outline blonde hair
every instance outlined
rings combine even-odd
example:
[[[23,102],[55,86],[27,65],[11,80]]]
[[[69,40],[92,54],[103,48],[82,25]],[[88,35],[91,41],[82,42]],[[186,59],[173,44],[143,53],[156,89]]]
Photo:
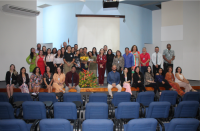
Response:
[[[11,66],[14,66],[13,73],[16,77],[18,75],[18,73],[15,69],[15,66],[16,65],[12,64],[10,66],[11,69]],[[10,71],[11,73],[11,70]]]

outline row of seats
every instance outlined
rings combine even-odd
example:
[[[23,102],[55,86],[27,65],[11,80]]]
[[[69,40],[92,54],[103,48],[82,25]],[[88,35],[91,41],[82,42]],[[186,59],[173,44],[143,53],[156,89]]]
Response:
[[[39,127],[39,131],[79,131],[82,129],[82,131],[160,131],[157,127],[158,122],[156,119],[152,118],[144,118],[140,119],[134,119],[130,121],[126,124],[122,124],[119,128],[112,122],[114,121],[103,119],[93,119],[85,120],[82,125],[82,127],[81,126],[75,127],[71,125],[69,121],[64,119],[43,119],[39,121],[38,122]],[[176,118],[172,120],[171,120],[169,124],[167,126],[163,127],[163,130],[168,131],[197,131],[199,126],[199,121],[195,119],[189,118]],[[34,127],[30,129],[24,121],[19,119],[12,119],[10,120],[0,120],[0,130],[3,131],[35,131]]]

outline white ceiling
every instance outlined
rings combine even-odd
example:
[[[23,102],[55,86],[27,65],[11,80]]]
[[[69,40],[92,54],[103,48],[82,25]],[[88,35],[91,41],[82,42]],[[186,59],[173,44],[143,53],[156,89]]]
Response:
[[[83,2],[86,0],[37,0],[37,6],[39,6],[44,4],[48,4],[53,6],[54,5],[64,4],[68,3],[77,2]]]

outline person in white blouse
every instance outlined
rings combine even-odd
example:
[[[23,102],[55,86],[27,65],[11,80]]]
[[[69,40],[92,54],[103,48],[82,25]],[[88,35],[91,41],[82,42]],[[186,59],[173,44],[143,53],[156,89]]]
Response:
[[[50,72],[53,73],[54,73],[54,64],[53,63],[54,59],[54,55],[52,53],[51,55],[51,50],[49,47],[47,50],[47,54],[45,58],[44,57],[44,62],[46,67],[49,66],[50,68]]]
[[[163,64],[162,66],[163,60],[163,58],[161,53],[159,53],[159,47],[156,46],[155,48],[155,52],[153,53],[151,58],[153,66],[152,69],[153,67],[153,73],[155,77],[156,75],[157,72],[158,74],[159,68],[162,68]]]
[[[58,50],[57,55],[55,57],[53,62],[54,66],[54,71],[58,70],[57,69],[57,67],[60,67],[63,72],[63,63],[64,65],[63,55],[61,54],[61,50]]]
[[[184,87],[185,89],[185,93],[190,92],[190,91],[197,92],[197,91],[193,89],[189,83],[189,82],[184,76],[182,73],[182,71],[181,67],[177,67],[176,70],[175,78],[175,82],[179,84],[180,87]]]

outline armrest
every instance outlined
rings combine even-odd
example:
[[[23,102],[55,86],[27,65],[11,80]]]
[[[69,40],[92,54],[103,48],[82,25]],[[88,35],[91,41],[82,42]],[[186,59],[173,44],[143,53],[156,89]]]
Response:
[[[31,127],[30,131],[37,131],[37,127],[40,121],[41,120],[35,120]]]
[[[114,118],[113,120],[114,126],[114,130],[116,131],[120,131],[120,123],[118,119]]]
[[[111,104],[111,96],[109,95],[107,95],[107,103],[110,104]]]
[[[159,101],[159,97],[155,95],[154,97],[154,101]]]
[[[17,101],[13,103],[14,107],[14,108],[18,108],[22,106],[22,103],[25,101]]]
[[[132,102],[136,102],[136,97],[133,95],[131,95],[131,100]]]
[[[78,131],[79,127],[79,119],[76,119],[74,122],[73,129],[74,131]]]
[[[49,109],[52,107],[53,103],[52,101],[45,101],[43,102],[48,110]]]
[[[115,106],[112,104],[110,104],[111,110],[112,110],[111,117],[114,118],[115,118]]]
[[[63,97],[63,93],[61,92],[57,93],[56,92],[56,96],[57,96],[59,101],[61,102],[62,101],[61,98]]]
[[[165,131],[165,127],[161,120],[160,121],[157,117],[156,119],[161,126],[162,127],[162,131]]]
[[[140,116],[145,118],[146,113],[146,109],[144,105],[141,103],[140,104]],[[142,108],[144,109],[144,113],[143,115]]]
[[[36,95],[32,95],[31,93],[31,97],[32,97],[34,101],[38,101],[39,100],[38,95],[39,94]]]
[[[175,111],[173,106],[171,104],[170,109],[170,111],[169,122],[172,118],[173,120],[174,113]]]
[[[179,104],[182,100],[182,98],[179,94],[177,97],[176,103]]]

